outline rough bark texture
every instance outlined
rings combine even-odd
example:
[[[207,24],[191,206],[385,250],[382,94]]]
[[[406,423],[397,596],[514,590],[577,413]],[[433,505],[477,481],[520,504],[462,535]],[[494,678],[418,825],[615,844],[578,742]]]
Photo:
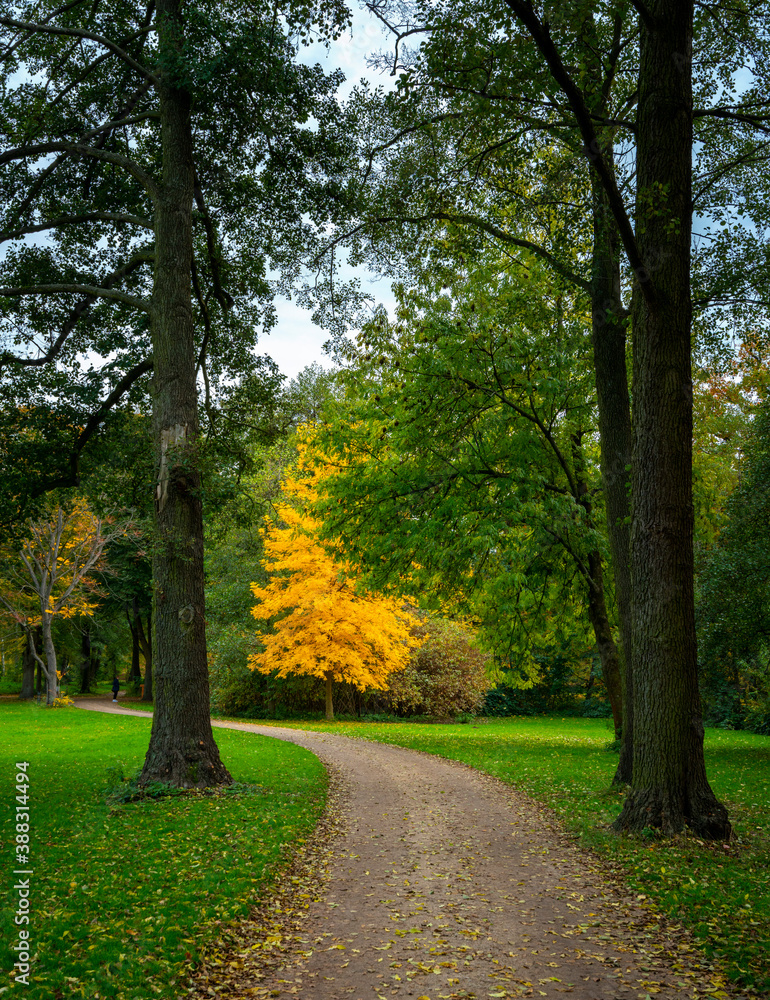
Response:
[[[154,436],[156,452],[156,541],[153,565],[155,627],[153,657],[155,706],[150,743],[140,781],[158,780],[185,787],[202,787],[233,782],[222,762],[211,730],[205,635],[202,511],[197,453],[198,426],[191,293],[193,166],[189,95],[164,83],[159,87],[162,149],[162,179],[155,215],[155,264],[151,319],[154,366]],[[178,50],[181,31],[178,20],[180,0],[160,0],[157,6],[160,48],[168,66],[170,49]]]
[[[653,0],[647,4],[653,24],[641,18],[637,164],[636,234],[647,271],[636,275],[642,292],[636,295],[633,322],[634,350],[634,436],[631,553],[633,600],[634,755],[632,788],[615,826],[619,831],[657,827],[670,836],[688,825],[702,837],[721,838],[731,834],[726,810],[716,799],[706,779],[697,674],[693,584],[692,423],[690,262],[692,114],[691,66],[692,6],[690,0]]]

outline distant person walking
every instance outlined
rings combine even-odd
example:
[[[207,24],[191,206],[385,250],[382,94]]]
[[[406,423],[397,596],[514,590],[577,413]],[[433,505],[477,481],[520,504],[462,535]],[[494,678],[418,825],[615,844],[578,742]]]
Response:
[[[112,684],[113,702],[117,702],[118,698],[118,693],[120,689],[120,683],[116,675]]]

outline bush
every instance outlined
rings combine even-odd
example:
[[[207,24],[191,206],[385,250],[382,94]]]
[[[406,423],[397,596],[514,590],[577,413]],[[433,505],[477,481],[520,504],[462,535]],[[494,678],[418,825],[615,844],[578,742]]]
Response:
[[[611,716],[611,709],[601,676],[600,661],[595,653],[583,653],[577,658],[569,644],[563,643],[550,649],[534,653],[533,658],[538,665],[540,680],[529,688],[518,687],[513,683],[503,682],[487,693],[483,713],[488,716],[501,717],[516,715],[527,716],[554,713],[591,718],[603,718]],[[518,671],[511,670],[511,674],[515,677]]]
[[[388,699],[399,714],[422,714],[437,718],[451,718],[465,713],[474,714],[483,703],[489,685],[487,676],[488,656],[475,646],[471,634],[459,624],[447,620],[424,616],[414,630],[421,643],[405,670],[392,674],[388,679]]]

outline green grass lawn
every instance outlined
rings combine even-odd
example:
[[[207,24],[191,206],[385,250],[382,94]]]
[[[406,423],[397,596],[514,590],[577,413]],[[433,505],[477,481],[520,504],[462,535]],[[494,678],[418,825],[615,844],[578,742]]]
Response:
[[[119,767],[129,776],[139,768],[147,746],[150,720],[65,710],[53,711],[6,701],[0,703],[4,853],[10,858],[13,763],[21,757],[31,761],[34,861],[33,902],[38,961],[29,997],[174,998],[185,967],[216,934],[218,926],[245,913],[293,844],[307,835],[320,811],[325,781],[321,765],[302,749],[248,734],[216,730],[216,739],[236,780],[261,786],[251,794],[219,799],[169,799],[111,807],[104,794],[109,769]],[[631,891],[687,927],[736,984],[770,994],[770,737],[707,729],[707,764],[712,787],[729,808],[736,836],[728,847],[683,836],[669,843],[653,837],[616,837],[607,827],[620,810],[623,793],[608,789],[618,757],[606,750],[611,734],[604,719],[516,718],[463,725],[285,722],[271,724],[339,733],[410,747],[464,762],[496,776],[552,808],[573,834],[622,872]],[[14,937],[11,910],[2,911],[3,940]]]
[[[33,1000],[76,997],[144,1000],[182,996],[185,973],[205,945],[214,940],[221,926],[246,914],[296,846],[313,828],[325,801],[326,776],[320,761],[303,749],[253,734],[216,730],[220,751],[235,780],[254,787],[220,797],[190,795],[118,805],[107,800],[108,771],[133,775],[142,765],[149,739],[150,719],[110,716],[70,709],[52,710],[6,700],[0,704],[0,796],[4,886],[0,919],[5,980],[0,987],[10,985],[11,944],[16,941],[14,880],[15,762],[29,760],[32,875],[30,937],[35,960],[26,996]]]
[[[669,842],[654,838],[618,837],[607,828],[619,813],[624,793],[608,789],[617,764],[617,755],[606,750],[611,734],[605,720],[546,718],[495,719],[472,725],[432,725],[408,723],[273,723],[333,732],[404,746],[458,760],[496,776],[552,808],[583,844],[619,866],[631,890],[691,930],[709,955],[717,959],[733,982],[770,996],[770,737],[709,729],[706,736],[707,769],[713,789],[729,809],[736,836],[729,846],[704,843],[688,835]]]

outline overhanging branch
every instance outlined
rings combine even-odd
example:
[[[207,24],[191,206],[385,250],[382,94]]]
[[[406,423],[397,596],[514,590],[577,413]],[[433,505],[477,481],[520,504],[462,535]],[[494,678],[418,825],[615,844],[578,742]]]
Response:
[[[136,163],[129,158],[112,152],[79,143],[74,143],[55,141],[51,142],[19,147],[6,151],[0,155],[0,166],[14,160],[46,156],[55,153],[62,153],[87,157],[111,163],[124,169],[139,181],[153,200],[157,201],[159,194],[159,189],[153,178]]]
[[[40,294],[60,294],[73,293],[90,296],[111,299],[137,308],[147,313],[151,312],[149,302],[116,289],[73,283],[34,285],[11,288],[0,288],[0,296],[5,297]]]
[[[86,295],[71,311],[58,336],[45,355],[35,358],[21,358],[6,352],[0,354],[0,367],[4,364],[13,364],[23,367],[35,367],[43,366],[57,357],[68,337],[81,317],[86,313],[97,297],[92,295]],[[150,253],[137,253],[129,261],[102,279],[100,287],[104,289],[110,289],[115,284],[136,270],[144,263],[152,259]]]
[[[11,18],[0,16],[0,25],[36,34],[43,33],[84,39],[92,41],[107,48],[145,78],[157,85],[161,84],[159,78],[149,70],[138,62],[119,46],[106,37],[74,27],[65,28],[41,23],[18,21]]]
[[[34,499],[55,489],[79,486],[79,457],[82,450],[109,413],[133,384],[142,376],[153,370],[153,358],[147,358],[127,372],[100,406],[89,418],[79,436],[69,456],[70,473],[43,481],[33,487],[29,494],[30,499]]]
[[[139,378],[153,370],[153,359],[151,357],[144,360],[129,370],[115,386],[96,412],[89,418],[78,438],[75,447],[76,454],[80,453],[103,421],[108,413]]]
[[[128,214],[104,212],[94,212],[80,215],[62,217],[12,231],[0,232],[0,242],[22,238],[23,236],[56,228],[97,221],[106,221],[131,224],[152,231],[154,228],[152,220],[137,216]]]
[[[591,290],[590,282],[578,275],[542,246],[531,241],[516,237],[491,223],[468,214],[439,211],[417,216],[386,216],[378,217],[344,234],[337,240],[327,246],[327,250],[339,241],[356,235],[372,223],[379,225],[441,221],[473,227],[494,237],[507,244],[529,251],[547,262],[555,272],[586,292],[590,294]]]

